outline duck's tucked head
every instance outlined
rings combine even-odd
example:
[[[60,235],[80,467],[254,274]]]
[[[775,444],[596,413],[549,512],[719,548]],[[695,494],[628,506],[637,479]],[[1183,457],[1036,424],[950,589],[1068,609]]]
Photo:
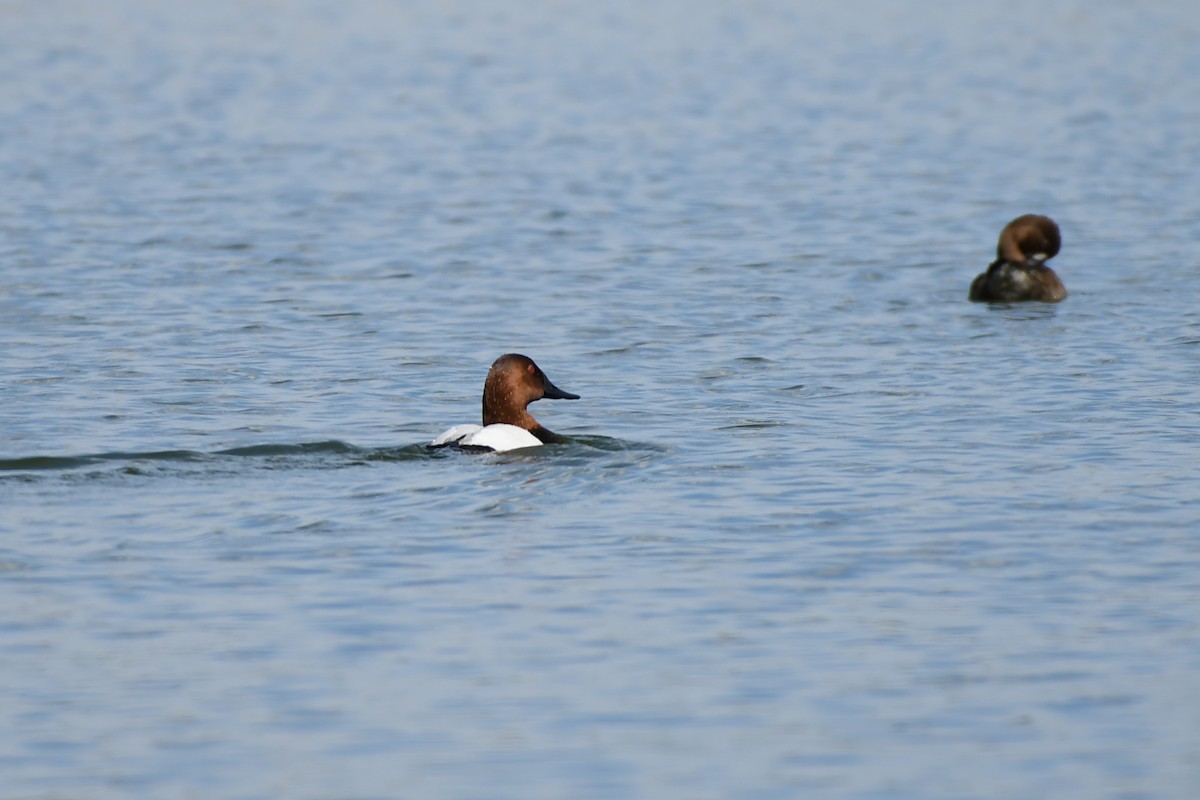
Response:
[[[1017,302],[1026,301],[1059,302],[1067,297],[1067,290],[1055,272],[1044,263],[1060,252],[1061,236],[1057,223],[1043,215],[1027,214],[1018,217],[1007,224],[1001,232],[997,248],[997,257],[984,273],[977,276],[969,288],[968,298],[975,302]]]
[[[1006,225],[1000,235],[997,250],[998,259],[1012,264],[1027,265],[1041,264],[1055,256],[1059,251],[1061,244],[1061,235],[1057,225],[1051,218],[1041,215],[1027,214],[1016,218]]]
[[[557,437],[538,423],[526,410],[529,404],[540,399],[579,399],[578,395],[563,391],[554,385],[532,359],[520,354],[507,354],[498,358],[491,367],[485,382],[482,400],[483,426],[499,423],[515,425],[529,431],[543,441],[554,441]]]

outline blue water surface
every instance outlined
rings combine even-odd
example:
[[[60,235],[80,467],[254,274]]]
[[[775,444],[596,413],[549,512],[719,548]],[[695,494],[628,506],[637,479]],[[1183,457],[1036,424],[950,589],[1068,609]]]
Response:
[[[1005,4],[655,0],[502,2],[11,0],[0,11],[0,798],[379,798],[928,799],[1189,800],[1200,794],[1200,23],[1193,4],[1015,0]],[[422,445],[453,423],[478,422],[482,377],[503,352],[526,352],[577,402],[538,402],[530,411],[570,442],[501,456],[429,451]],[[1007,220],[1030,211],[1055,217],[1065,242],[1053,264],[1071,293],[1062,305],[976,305],[964,299]]]

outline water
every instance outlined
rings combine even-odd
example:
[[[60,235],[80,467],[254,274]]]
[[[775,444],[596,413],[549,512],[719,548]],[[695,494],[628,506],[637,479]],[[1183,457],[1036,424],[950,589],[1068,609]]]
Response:
[[[948,4],[729,2],[704,3],[30,2],[0,5],[0,797],[7,798],[1123,798],[1191,798],[1200,794],[1200,295],[1197,158],[1200,148],[1200,20],[1189,2]],[[428,452],[421,445],[451,424],[476,421],[486,367],[507,351],[527,352],[578,402],[539,402],[530,410],[573,442],[501,457]],[[1005,222],[1025,211],[1053,215],[1066,242],[1054,265],[1072,294],[1061,306],[980,307],[964,300]]]

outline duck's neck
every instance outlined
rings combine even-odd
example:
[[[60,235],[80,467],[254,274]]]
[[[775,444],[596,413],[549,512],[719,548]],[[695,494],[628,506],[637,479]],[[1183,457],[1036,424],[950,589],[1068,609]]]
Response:
[[[483,419],[484,426],[495,424],[507,424],[516,426],[528,431],[543,443],[562,442],[561,437],[543,426],[526,410],[514,411],[510,409],[506,412],[502,411],[490,411],[485,408]]]
[[[506,401],[509,397],[492,397],[485,391],[482,411],[483,425],[498,424],[507,424],[516,426],[532,432],[541,426],[527,409]]]
[[[565,441],[560,436],[540,425],[535,423],[537,426],[529,431],[543,443],[553,443]]]

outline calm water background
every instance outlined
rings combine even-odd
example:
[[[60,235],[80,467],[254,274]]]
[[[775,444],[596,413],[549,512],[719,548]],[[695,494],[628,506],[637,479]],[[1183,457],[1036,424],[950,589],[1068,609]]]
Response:
[[[1197,798],[1200,788],[1200,21],[1192,0],[1141,4],[1055,0],[998,4],[850,2],[206,2],[7,0],[0,15],[0,798]],[[452,423],[475,421],[486,367],[505,351],[527,352],[579,402],[540,402],[531,410],[573,443],[508,456],[429,455],[420,445]],[[1058,219],[1066,244],[1055,264],[1072,294],[1062,306],[981,307],[963,299],[1007,219],[1032,210]]]

